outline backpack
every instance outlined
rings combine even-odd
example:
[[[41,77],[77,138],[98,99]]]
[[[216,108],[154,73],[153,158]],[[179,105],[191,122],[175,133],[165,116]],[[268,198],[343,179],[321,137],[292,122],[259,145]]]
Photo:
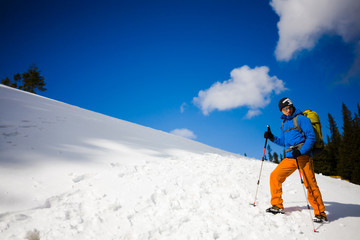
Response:
[[[317,156],[321,154],[321,153],[324,149],[324,145],[320,120],[318,114],[314,111],[308,109],[301,113],[300,114],[305,116],[309,118],[310,120],[316,136],[316,140],[311,150],[313,154],[313,156]],[[301,133],[304,137],[304,141],[296,146],[295,147],[299,148],[302,146],[305,141],[305,135],[300,127],[297,122],[298,115],[293,118],[293,120],[294,128],[290,129],[295,129]]]

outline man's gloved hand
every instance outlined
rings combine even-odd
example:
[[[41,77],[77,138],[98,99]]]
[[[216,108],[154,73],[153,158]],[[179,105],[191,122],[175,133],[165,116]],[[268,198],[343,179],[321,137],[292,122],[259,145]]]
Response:
[[[264,134],[264,138],[269,139],[272,141],[274,138],[274,136],[271,131],[266,131]]]
[[[298,157],[302,155],[300,151],[299,150],[295,148],[292,152],[292,154],[293,158],[297,159]]]

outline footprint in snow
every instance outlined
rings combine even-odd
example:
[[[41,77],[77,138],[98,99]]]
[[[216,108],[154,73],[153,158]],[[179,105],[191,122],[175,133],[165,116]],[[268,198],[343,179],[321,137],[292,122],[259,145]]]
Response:
[[[22,221],[27,219],[30,218],[30,217],[24,214],[18,214],[16,215],[15,216],[15,220],[18,221]]]
[[[74,183],[78,183],[86,179],[87,178],[89,177],[85,174],[84,175],[80,175],[73,178],[72,180]]]

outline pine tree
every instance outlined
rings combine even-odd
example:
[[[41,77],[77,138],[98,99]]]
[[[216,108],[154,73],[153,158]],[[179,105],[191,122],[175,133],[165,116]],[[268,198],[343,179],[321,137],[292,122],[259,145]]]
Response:
[[[354,118],[352,118],[352,114],[343,102],[342,110],[343,116],[343,134],[340,133],[333,117],[328,113],[329,121],[329,125],[331,136],[327,136],[327,143],[325,146],[324,152],[314,160],[315,172],[321,172],[326,175],[338,175],[345,179],[357,184],[360,184],[360,163],[359,159],[360,153],[360,107],[358,103],[358,113],[356,113]]]
[[[7,77],[1,81],[2,84],[15,88],[16,88],[33,93],[35,93],[35,90],[45,91],[46,89],[43,87],[47,84],[44,81],[44,77],[40,75],[40,72],[34,63],[28,70],[28,72],[21,74],[18,73],[13,76],[13,81],[12,81]]]
[[[270,146],[270,143],[267,147],[269,159],[269,161],[271,161],[272,163],[273,159],[272,150]]]
[[[330,164],[329,162],[331,157],[329,157],[329,150],[328,148],[329,144],[325,144],[324,149],[321,154],[318,155],[312,158],[315,160],[313,161],[314,167],[314,171],[317,173],[321,173],[325,175],[332,175],[330,169]],[[330,142],[329,137],[327,135],[328,143]]]
[[[22,82],[22,76],[18,73],[13,76],[14,82],[13,84],[12,82],[12,87],[17,88],[18,88],[18,84]]]
[[[12,81],[7,77],[1,81],[1,83],[7,86],[13,87],[14,88],[18,88],[18,83],[21,82],[21,75],[18,73],[13,76],[14,81]]]
[[[1,81],[1,83],[7,86],[11,86],[12,83],[11,80],[7,77]]]
[[[352,177],[352,173],[354,168],[354,162],[353,153],[355,149],[354,145],[353,130],[353,123],[351,113],[344,103],[343,103],[342,107],[343,119],[343,135],[341,143],[340,142],[339,153],[338,172],[341,177],[343,178],[351,181]]]
[[[47,90],[43,87],[47,84],[44,81],[44,77],[40,75],[40,72],[37,67],[33,64],[26,73],[22,74],[23,82],[23,86],[19,88],[21,89],[32,93],[36,93],[35,90],[37,89],[41,91],[43,91]]]
[[[328,162],[330,166],[329,167],[330,175],[336,175],[337,173],[337,167],[339,160],[339,147],[341,143],[341,135],[339,131],[336,123],[334,119],[330,113],[328,115],[330,131],[331,136],[330,139],[328,138],[327,152]]]
[[[313,157],[314,161],[313,160],[314,167],[314,171],[317,173],[321,173],[325,175],[330,175],[329,165],[327,162],[328,158],[327,149],[327,145],[325,145],[325,147],[321,155],[317,155],[316,157]]]
[[[355,117],[353,121],[354,130],[353,131],[353,139],[355,148],[353,150],[353,157],[355,157],[354,162],[354,166],[352,174],[352,182],[358,184],[360,184],[360,162],[359,158],[360,154],[360,107],[358,103],[357,108],[358,108],[358,112],[359,113],[355,114]]]
[[[273,158],[273,162],[277,164],[279,163],[279,157],[277,153],[275,152],[274,151]]]

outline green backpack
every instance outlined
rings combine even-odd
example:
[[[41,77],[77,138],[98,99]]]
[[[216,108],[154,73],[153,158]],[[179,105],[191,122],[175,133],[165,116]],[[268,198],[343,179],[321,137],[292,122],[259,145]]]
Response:
[[[299,114],[301,114],[309,118],[312,124],[316,137],[316,141],[311,149],[314,157],[320,154],[324,149],[324,145],[320,120],[318,114],[314,111],[310,110],[306,110],[303,112]],[[301,148],[305,141],[305,135],[300,127],[297,122],[298,115],[293,118],[293,120],[294,128],[288,130],[295,129],[297,130],[304,135],[304,141],[296,146],[295,147],[299,149],[300,148]],[[290,151],[293,149],[289,149],[285,151]]]

